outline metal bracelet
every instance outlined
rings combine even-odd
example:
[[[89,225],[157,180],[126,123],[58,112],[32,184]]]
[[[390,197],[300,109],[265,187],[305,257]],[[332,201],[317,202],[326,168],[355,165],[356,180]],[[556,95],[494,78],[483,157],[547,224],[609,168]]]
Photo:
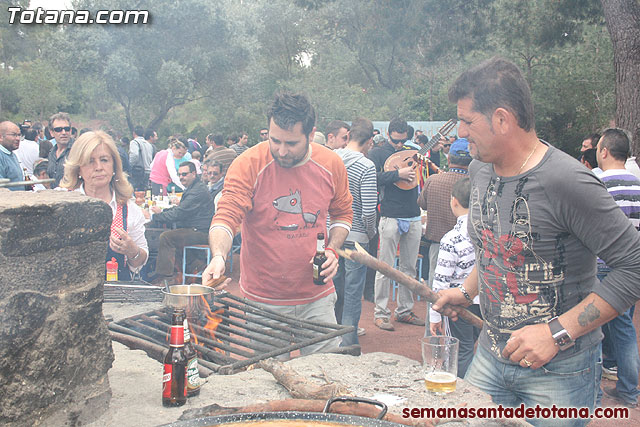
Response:
[[[468,293],[464,287],[464,286],[460,285],[462,286],[458,287],[467,301],[471,304],[473,304],[473,300]]]

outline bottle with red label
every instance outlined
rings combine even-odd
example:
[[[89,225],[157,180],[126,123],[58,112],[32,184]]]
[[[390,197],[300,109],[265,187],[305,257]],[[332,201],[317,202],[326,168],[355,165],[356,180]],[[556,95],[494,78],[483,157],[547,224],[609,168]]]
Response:
[[[186,403],[187,397],[187,358],[185,354],[184,335],[184,327],[185,311],[182,309],[177,309],[173,311],[170,341],[170,348],[165,357],[164,362],[163,387],[162,396],[163,406],[168,407],[182,406]]]

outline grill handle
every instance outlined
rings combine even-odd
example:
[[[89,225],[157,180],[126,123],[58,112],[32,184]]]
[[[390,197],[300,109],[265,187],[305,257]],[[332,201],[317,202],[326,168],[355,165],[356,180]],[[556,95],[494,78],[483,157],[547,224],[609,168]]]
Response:
[[[331,405],[336,402],[348,402],[365,403],[380,407],[381,411],[376,418],[380,420],[386,415],[388,408],[385,403],[370,399],[357,397],[343,396],[338,396],[332,398],[328,400],[323,410],[323,413],[328,413]]]

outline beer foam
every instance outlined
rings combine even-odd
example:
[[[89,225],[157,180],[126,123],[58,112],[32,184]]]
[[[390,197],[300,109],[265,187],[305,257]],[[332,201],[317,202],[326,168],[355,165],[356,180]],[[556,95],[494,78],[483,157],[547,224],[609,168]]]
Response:
[[[436,383],[450,383],[456,381],[456,376],[448,372],[436,371],[425,374],[425,380]]]

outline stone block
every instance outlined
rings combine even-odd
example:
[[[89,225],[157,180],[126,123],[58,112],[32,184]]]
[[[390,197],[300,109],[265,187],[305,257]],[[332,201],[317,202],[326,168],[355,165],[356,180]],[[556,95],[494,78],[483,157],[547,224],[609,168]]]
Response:
[[[107,407],[111,394],[107,373],[113,362],[111,340],[102,314],[103,284],[106,253],[112,215],[107,203],[72,192],[46,191],[37,193],[21,192],[3,192],[0,211],[0,380],[0,424],[18,425],[51,424],[83,425],[99,416]]]

